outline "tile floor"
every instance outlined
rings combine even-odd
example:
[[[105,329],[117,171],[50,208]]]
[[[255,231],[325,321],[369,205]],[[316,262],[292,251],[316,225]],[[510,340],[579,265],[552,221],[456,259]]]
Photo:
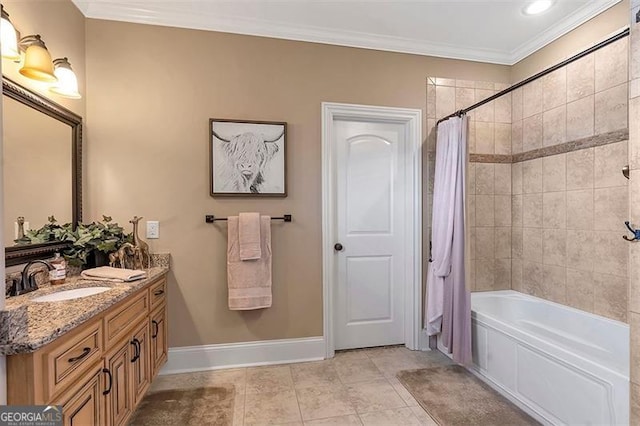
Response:
[[[414,352],[401,347],[386,347],[340,352],[331,360],[274,366],[234,369],[172,375],[158,377],[152,386],[151,391],[178,388],[187,388],[232,383],[236,388],[233,425],[283,424],[289,425],[437,425],[394,376],[398,371],[450,364],[450,360],[437,351],[427,352]]]

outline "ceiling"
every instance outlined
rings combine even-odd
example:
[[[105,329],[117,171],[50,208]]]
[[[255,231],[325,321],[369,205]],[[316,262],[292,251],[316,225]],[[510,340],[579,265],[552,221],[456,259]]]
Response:
[[[332,1],[324,0],[150,0],[124,1],[98,0],[72,0],[88,18],[113,20],[254,35],[355,47],[512,65],[559,37],[612,6],[621,0],[556,0],[553,6],[541,15],[527,16],[521,10],[530,2],[519,0],[337,0]]]

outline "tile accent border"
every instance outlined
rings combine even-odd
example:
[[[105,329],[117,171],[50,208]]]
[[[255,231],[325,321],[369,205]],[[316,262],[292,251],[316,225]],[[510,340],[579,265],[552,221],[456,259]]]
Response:
[[[513,163],[513,156],[508,154],[469,154],[469,161],[472,163]]]
[[[576,151],[583,149],[625,141],[629,139],[629,129],[622,129],[614,131],[579,139],[556,145],[541,148],[521,153],[511,155],[501,154],[469,154],[469,161],[472,163],[517,163],[529,160],[565,153]]]
[[[583,149],[615,143],[628,140],[629,136],[629,129],[623,129],[576,140],[557,145],[550,146],[517,154],[512,155],[512,162],[514,163],[575,151]]]

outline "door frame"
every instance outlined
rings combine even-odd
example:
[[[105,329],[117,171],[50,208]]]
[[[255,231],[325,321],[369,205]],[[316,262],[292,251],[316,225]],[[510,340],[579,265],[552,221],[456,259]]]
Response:
[[[404,328],[405,346],[412,350],[419,349],[420,344],[422,301],[422,142],[422,109],[415,109],[322,102],[322,200],[323,306],[323,334],[327,358],[333,357],[335,352],[334,338],[333,301],[337,270],[333,247],[337,230],[335,205],[336,193],[336,179],[335,166],[337,151],[333,145],[334,121],[339,119],[354,120],[362,120],[385,123],[395,123],[404,125],[406,138],[409,145],[405,155],[405,163],[412,165],[406,169],[407,194],[412,194],[406,199],[407,205],[405,216],[405,233],[406,263],[408,271],[404,294]]]

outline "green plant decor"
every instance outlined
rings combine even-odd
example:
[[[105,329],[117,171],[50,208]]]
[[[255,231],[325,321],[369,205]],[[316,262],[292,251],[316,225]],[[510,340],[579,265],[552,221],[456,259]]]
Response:
[[[63,225],[58,224],[54,216],[48,216],[48,223],[38,229],[26,231],[25,235],[30,241],[30,243],[43,243],[51,241],[70,241],[70,234],[72,231],[71,223]]]
[[[60,226],[53,216],[49,217],[49,223],[39,229],[28,231],[26,235],[33,243],[40,243],[50,241],[66,241],[73,244],[63,251],[64,258],[73,266],[82,266],[86,264],[88,256],[95,250],[106,254],[116,251],[126,242],[132,242],[133,234],[125,234],[123,228],[112,221],[111,217],[103,215],[103,222],[93,222],[89,224],[79,224],[74,231],[70,222]]]

